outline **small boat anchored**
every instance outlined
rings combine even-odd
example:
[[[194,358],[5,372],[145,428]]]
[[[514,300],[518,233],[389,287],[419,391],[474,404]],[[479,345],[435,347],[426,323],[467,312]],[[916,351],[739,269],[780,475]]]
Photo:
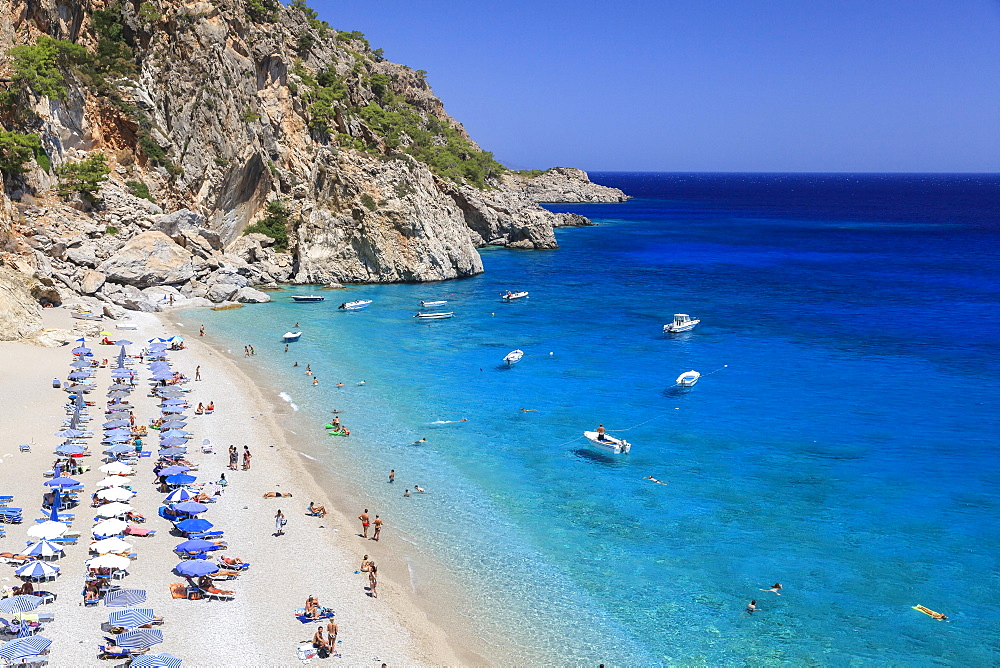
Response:
[[[502,300],[509,302],[515,300],[524,298],[528,298],[530,292],[526,291],[516,292],[512,292],[508,290],[500,295]]]
[[[598,447],[616,454],[625,454],[629,453],[631,446],[627,441],[606,435],[601,435],[596,431],[583,431],[585,437]]]
[[[701,377],[700,373],[694,370],[686,372],[677,377],[676,384],[681,387],[691,387],[695,385]]]
[[[358,300],[354,301],[343,303],[337,308],[340,310],[360,310],[365,308],[372,304],[374,300]]]
[[[454,317],[454,312],[425,313],[419,312],[413,317],[420,319],[446,319]]]
[[[298,332],[294,332],[288,331],[283,336],[283,340],[285,343],[298,341],[301,336],[303,332],[299,331]]]
[[[700,319],[693,319],[687,314],[674,314],[673,322],[663,326],[663,333],[676,333],[689,331],[693,329],[696,325],[700,323]]]
[[[98,321],[102,321],[105,317],[101,314],[95,314],[88,311],[71,311],[71,317],[75,319]]]
[[[524,355],[523,351],[519,349],[515,349],[506,355],[502,360],[509,366],[515,364],[521,360]]]
[[[449,302],[446,300],[439,300],[435,301],[421,301],[419,305],[423,308],[432,307],[443,306]]]
[[[292,298],[295,302],[321,302],[325,300],[325,297],[321,296],[311,295],[293,295]]]

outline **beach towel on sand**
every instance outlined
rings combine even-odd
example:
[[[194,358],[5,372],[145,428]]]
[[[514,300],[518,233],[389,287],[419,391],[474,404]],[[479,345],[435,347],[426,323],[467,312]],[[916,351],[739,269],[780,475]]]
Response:
[[[300,622],[304,624],[334,617],[334,612],[328,608],[321,608],[319,617],[308,617],[305,613],[305,608],[295,610],[295,616]]]

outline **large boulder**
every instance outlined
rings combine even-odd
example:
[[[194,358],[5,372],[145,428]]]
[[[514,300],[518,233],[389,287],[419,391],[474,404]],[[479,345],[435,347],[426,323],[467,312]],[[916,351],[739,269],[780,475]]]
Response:
[[[96,245],[90,242],[80,242],[66,248],[64,255],[65,259],[77,265],[89,267],[95,267],[99,262]]]
[[[23,275],[8,268],[0,266],[0,340],[16,340],[24,337],[41,328],[42,324],[40,305],[32,297],[29,285],[29,279]]]
[[[239,285],[231,283],[225,283],[217,282],[210,285],[207,290],[205,297],[213,302],[222,302],[231,300],[238,290],[244,289]]]
[[[159,231],[165,234],[178,243],[184,243],[183,234],[185,230],[196,230],[201,227],[204,222],[204,218],[200,214],[191,211],[185,208],[171,213],[160,216],[153,228],[154,231]]]
[[[235,294],[232,296],[232,300],[242,303],[266,303],[271,301],[271,298],[265,293],[250,287],[244,287],[237,290]]]
[[[143,288],[155,285],[184,283],[195,275],[196,268],[192,254],[161,231],[148,231],[134,237],[113,255],[99,265],[98,269],[110,281]]]
[[[159,312],[163,310],[156,296],[151,297],[134,286],[105,283],[100,291],[115,304],[130,310],[149,312]]]
[[[85,269],[79,277],[80,290],[85,294],[93,294],[99,290],[106,280],[106,276],[100,272],[90,269]]]

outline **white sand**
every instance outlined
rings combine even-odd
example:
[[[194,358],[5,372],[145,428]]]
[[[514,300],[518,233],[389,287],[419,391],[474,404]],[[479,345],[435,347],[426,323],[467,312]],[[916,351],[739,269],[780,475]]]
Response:
[[[295,648],[309,641],[317,624],[302,624],[292,615],[311,593],[336,612],[342,658],[315,659],[311,664],[375,665],[456,664],[476,659],[452,646],[445,632],[431,623],[391,579],[380,578],[378,600],[366,595],[367,575],[358,575],[358,553],[371,543],[355,539],[354,518],[343,509],[321,520],[303,514],[310,499],[335,509],[285,443],[261,396],[231,361],[193,340],[188,350],[169,354],[174,367],[192,379],[198,364],[204,381],[189,383],[189,400],[216,403],[215,416],[190,416],[188,430],[194,432],[193,445],[210,438],[216,453],[203,455],[190,446],[189,460],[200,466],[199,481],[216,481],[223,472],[232,483],[204,517],[226,531],[227,556],[237,556],[253,565],[241,578],[216,585],[237,592],[232,602],[174,600],[167,585],[184,581],[170,572],[179,561],[171,549],[184,539],[169,534],[170,525],[155,514],[164,497],[152,485],[153,458],[142,458],[133,481],[138,493],[131,503],[149,519],[143,526],[157,530],[156,537],[129,538],[139,555],[120,585],[148,590],[148,605],[164,618],[164,642],[151,650],[170,652],[193,666],[296,665]],[[51,466],[67,393],[50,388],[53,376],[65,379],[71,359],[70,347],[50,349],[0,342],[3,378],[0,382],[0,494],[15,494],[14,506],[24,508],[24,524],[8,525],[2,551],[17,552],[25,546],[27,530],[41,514],[42,472]],[[93,509],[82,503],[72,528],[84,534],[78,546],[66,547],[67,555],[54,563],[63,570],[57,581],[37,586],[58,594],[58,601],[38,609],[56,614],[42,634],[53,640],[49,658],[52,666],[116,665],[97,660],[97,644],[103,644],[101,626],[111,608],[82,606],[82,591]],[[139,344],[155,336],[178,334],[166,315],[132,314],[139,331],[113,331],[112,339],[125,337]],[[154,400],[145,396],[147,369],[141,368],[142,383],[132,395],[138,424],[158,415]],[[226,450],[230,444],[249,446],[253,455],[252,471],[228,471]],[[93,469],[79,477],[88,498],[101,478],[99,453],[85,460]],[[98,373],[98,389],[87,398],[103,403],[111,372],[103,370]],[[279,507],[288,517],[287,536],[274,537],[274,513]],[[96,357],[113,359],[118,349],[90,342]],[[19,584],[10,566],[0,565],[4,585]],[[293,499],[263,499],[265,491],[292,492]],[[100,403],[92,409],[94,431],[101,425]],[[34,440],[31,453],[18,453],[17,444]],[[46,312],[46,319],[66,319],[65,311]],[[155,431],[146,445],[156,448]],[[101,450],[96,436],[90,450]]]

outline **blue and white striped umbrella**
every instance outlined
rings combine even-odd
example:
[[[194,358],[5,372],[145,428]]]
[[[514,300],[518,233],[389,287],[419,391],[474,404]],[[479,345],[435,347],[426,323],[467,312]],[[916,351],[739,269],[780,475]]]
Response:
[[[19,612],[28,612],[38,607],[42,602],[41,597],[30,595],[17,595],[6,599],[0,600],[0,614],[5,614]]]
[[[107,607],[125,607],[137,605],[144,603],[147,599],[147,594],[145,590],[133,589],[121,589],[112,591],[105,595],[103,604]]]
[[[182,660],[179,658],[166,653],[152,654],[140,655],[133,658],[130,664],[131,668],[179,668],[182,664]]]
[[[21,553],[29,556],[44,557],[58,556],[64,551],[58,546],[46,540],[39,540],[39,541],[31,545],[27,550]]]
[[[154,619],[154,609],[134,608],[123,609],[109,614],[109,623],[111,627],[120,627],[130,629],[143,626],[152,623]]]
[[[23,638],[17,638],[6,643],[0,647],[0,657],[9,660],[13,660],[25,657],[39,654],[49,647],[53,643],[50,639],[36,635]]]
[[[27,564],[15,570],[15,574],[19,577],[33,579],[51,577],[59,573],[59,568],[44,562],[35,561]]]
[[[144,649],[163,642],[163,636],[160,630],[138,628],[117,635],[115,638],[115,644],[121,647],[137,649]]]
[[[181,487],[173,491],[165,497],[165,501],[168,503],[176,503],[186,501],[192,498],[196,495],[185,488]]]

